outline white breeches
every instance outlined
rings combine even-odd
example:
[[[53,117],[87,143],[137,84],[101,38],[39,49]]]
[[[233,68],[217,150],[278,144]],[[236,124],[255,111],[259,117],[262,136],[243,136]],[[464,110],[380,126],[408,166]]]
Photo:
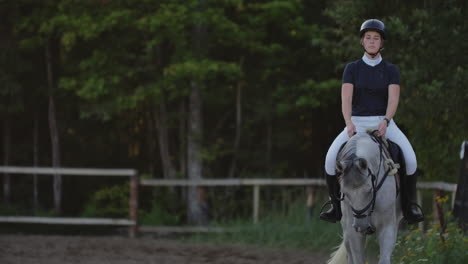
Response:
[[[417,168],[417,162],[415,153],[408,139],[401,131],[393,120],[391,120],[386,131],[386,137],[398,145],[401,149],[403,153],[405,161],[407,175],[411,175],[415,173]],[[346,126],[343,131],[335,138],[327,153],[325,161],[325,169],[327,174],[331,175],[335,175],[335,169],[336,159],[341,146],[349,139]],[[353,116],[351,119],[355,126],[357,133],[365,133],[368,128],[377,128],[379,123],[386,117],[382,116]]]

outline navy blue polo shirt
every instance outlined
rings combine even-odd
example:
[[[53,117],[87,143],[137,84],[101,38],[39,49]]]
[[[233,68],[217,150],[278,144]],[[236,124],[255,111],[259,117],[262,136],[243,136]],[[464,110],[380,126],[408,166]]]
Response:
[[[354,85],[352,103],[352,116],[385,116],[388,102],[388,86],[391,84],[400,84],[400,74],[397,66],[383,60],[377,65],[373,67],[366,64],[362,59],[360,59],[347,64],[344,70],[342,83],[350,83]]]

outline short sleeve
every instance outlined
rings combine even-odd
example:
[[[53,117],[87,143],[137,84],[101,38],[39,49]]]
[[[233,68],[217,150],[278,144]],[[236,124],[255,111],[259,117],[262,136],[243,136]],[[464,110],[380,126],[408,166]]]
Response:
[[[389,84],[395,84],[399,85],[400,83],[400,74],[399,70],[397,66],[393,64],[391,64],[389,68]]]
[[[342,82],[343,83],[348,83],[355,84],[354,72],[356,67],[355,68],[355,63],[348,63],[345,68],[343,73]]]

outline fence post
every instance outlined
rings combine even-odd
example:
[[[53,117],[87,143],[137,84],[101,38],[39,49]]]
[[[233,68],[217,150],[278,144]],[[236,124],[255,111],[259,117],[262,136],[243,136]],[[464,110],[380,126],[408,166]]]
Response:
[[[259,211],[260,189],[259,191],[260,187],[259,185],[254,185],[253,194],[253,222],[256,223],[258,222]]]
[[[307,186],[306,188],[307,198],[306,202],[307,214],[307,220],[309,221],[312,219],[314,206],[315,201],[314,200],[315,192],[315,188],[312,186]]]
[[[138,179],[138,174],[136,170],[132,176],[130,176],[130,191],[129,208],[129,212],[130,220],[134,221],[134,224],[129,227],[129,237],[134,239],[137,235],[138,231],[138,188],[139,184]]]
[[[440,225],[442,232],[442,234],[445,230],[445,223],[444,214],[442,208],[442,207],[439,201],[442,196],[442,191],[437,189],[435,190],[434,191],[434,196],[435,210],[435,214]]]
[[[417,205],[418,203],[421,207],[421,208],[423,207],[422,200],[422,195],[420,190],[417,190]],[[424,229],[424,221],[419,223],[418,222],[418,226],[419,230],[423,231]]]

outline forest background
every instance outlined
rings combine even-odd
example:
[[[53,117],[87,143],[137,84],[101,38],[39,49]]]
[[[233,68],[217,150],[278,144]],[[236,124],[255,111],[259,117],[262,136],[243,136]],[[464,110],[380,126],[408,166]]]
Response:
[[[324,156],[333,139],[343,128],[340,97],[341,76],[345,63],[361,58],[363,50],[359,43],[359,28],[364,19],[379,18],[386,24],[387,34],[383,58],[397,65],[401,73],[401,100],[395,120],[410,140],[417,154],[419,166],[424,172],[423,180],[454,182],[458,179],[459,150],[461,142],[468,138],[468,90],[465,86],[468,80],[468,45],[467,2],[460,0],[416,0],[404,1],[332,0],[328,1],[274,0],[245,1],[241,0],[64,0],[58,1],[0,0],[0,67],[1,159],[4,166],[79,167],[104,168],[136,168],[140,177],[175,179],[224,178],[323,178]],[[83,210],[82,198],[110,185],[109,179],[82,180],[56,175],[48,180],[34,178],[34,207],[53,207],[56,214],[75,214]],[[22,203],[30,209],[33,180],[4,174],[1,204]],[[190,221],[198,222],[196,198],[198,190],[190,188],[183,196],[189,201],[187,213]]]

